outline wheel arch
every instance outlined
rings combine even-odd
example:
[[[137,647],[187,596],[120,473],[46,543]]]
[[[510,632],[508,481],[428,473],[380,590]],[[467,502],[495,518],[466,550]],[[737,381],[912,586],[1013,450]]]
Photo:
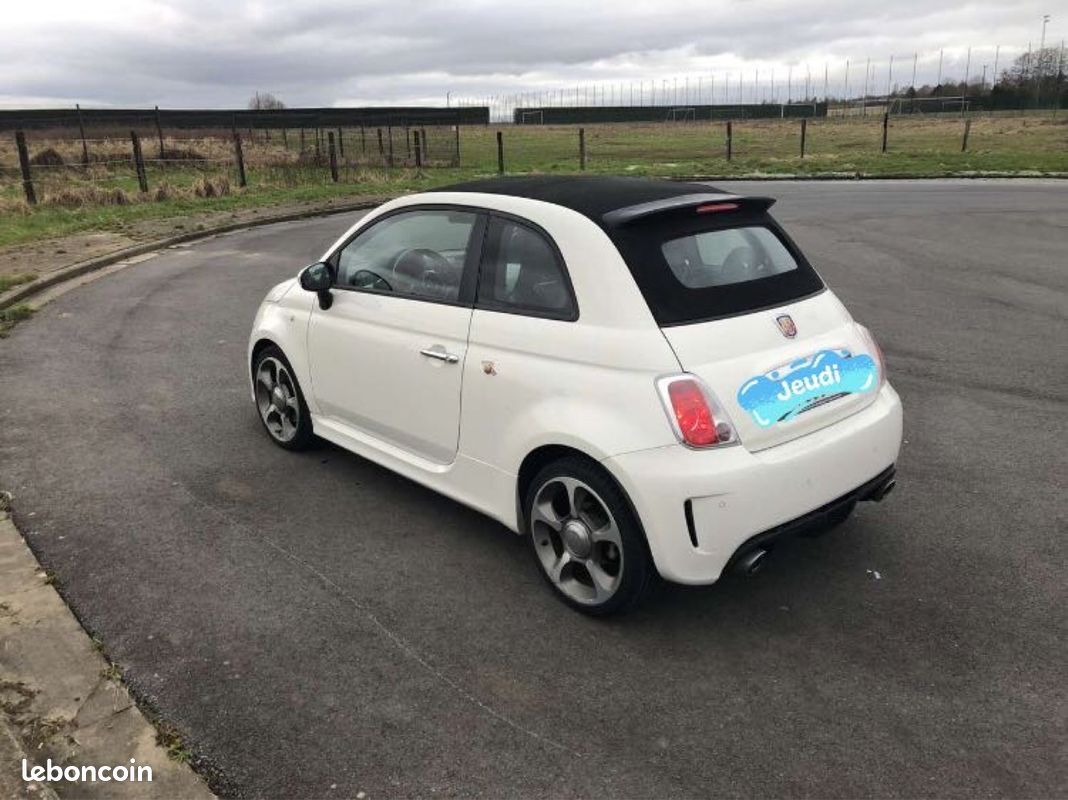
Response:
[[[578,457],[600,471],[615,484],[637,524],[648,555],[655,565],[655,560],[652,556],[643,522],[634,504],[625,488],[606,464],[574,446],[553,443],[540,445],[528,453],[524,458],[517,473],[515,502],[517,524],[520,535],[525,535],[527,524],[524,506],[524,499],[532,481],[539,471],[548,464],[566,457]]]

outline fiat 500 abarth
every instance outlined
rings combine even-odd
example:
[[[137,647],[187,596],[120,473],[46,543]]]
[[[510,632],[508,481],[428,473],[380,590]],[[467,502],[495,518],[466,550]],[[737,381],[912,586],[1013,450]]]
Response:
[[[248,353],[252,394],[267,433],[280,447],[299,450],[319,436],[462,502],[528,537],[537,567],[563,600],[586,613],[605,614],[633,606],[657,576],[687,584],[712,584],[729,568],[753,573],[777,537],[822,529],[844,519],[858,501],[882,499],[892,488],[902,432],[902,410],[873,336],[853,319],[768,211],[772,199],[724,193],[705,185],[619,178],[531,177],[478,181],[396,199],[362,218],[314,264],[270,291],[255,317]]]

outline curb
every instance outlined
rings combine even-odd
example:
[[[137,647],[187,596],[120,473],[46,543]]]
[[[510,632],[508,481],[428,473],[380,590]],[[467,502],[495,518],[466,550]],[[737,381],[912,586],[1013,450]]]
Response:
[[[168,799],[211,800],[214,796],[203,779],[185,762],[191,759],[176,733],[157,730],[133,700],[116,665],[108,662],[59,594],[49,574],[40,565],[6,511],[0,510],[0,699],[0,734],[5,734],[0,751],[0,785],[10,797],[32,796],[40,800],[50,797]],[[67,775],[55,782],[36,781],[32,789],[22,781],[22,759],[26,759],[31,769],[51,764],[64,771],[129,765],[131,758],[151,771],[150,782],[80,777],[71,781]]]
[[[373,208],[390,198],[380,198],[330,206],[307,209],[240,222],[229,223],[132,246],[64,267],[40,277],[31,282],[17,286],[0,295],[0,311],[29,298],[55,285],[88,273],[93,272],[127,259],[180,244],[198,240],[225,233],[277,223]]]

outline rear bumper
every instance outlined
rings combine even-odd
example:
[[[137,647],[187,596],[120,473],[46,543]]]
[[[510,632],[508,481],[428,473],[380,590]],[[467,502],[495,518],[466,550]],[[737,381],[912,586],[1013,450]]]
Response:
[[[887,384],[867,408],[833,425],[784,444],[753,453],[740,446],[701,451],[674,445],[607,458],[604,463],[626,490],[642,522],[656,566],[663,577],[681,583],[699,584],[715,582],[733,559],[758,546],[760,541],[795,532],[801,527],[814,524],[839,505],[863,498],[884,483],[898,456],[902,431],[902,411],[897,393]]]

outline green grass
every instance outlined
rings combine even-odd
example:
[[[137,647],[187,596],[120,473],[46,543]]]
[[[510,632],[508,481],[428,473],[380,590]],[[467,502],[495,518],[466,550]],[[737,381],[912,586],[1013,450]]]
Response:
[[[14,287],[31,281],[35,279],[35,275],[28,273],[18,273],[14,274],[0,274],[0,294]]]
[[[981,173],[1030,174],[1068,171],[1068,113],[1057,116],[988,116],[973,118],[967,152],[960,152],[964,121],[952,115],[891,118],[888,153],[881,153],[881,117],[816,119],[808,122],[805,158],[800,157],[800,120],[744,120],[733,122],[733,159],[725,159],[725,122],[586,125],[587,169],[591,173],[664,176],[816,175],[932,177]],[[293,135],[287,151],[276,141],[248,144],[248,189],[236,189],[236,177],[223,158],[208,167],[178,166],[149,170],[149,196],[139,197],[135,175],[127,165],[85,173],[77,169],[39,169],[38,194],[44,202],[32,208],[21,202],[21,184],[10,175],[0,179],[0,247],[85,231],[122,231],[141,221],[168,220],[215,212],[236,212],[254,208],[392,195],[497,172],[496,131],[503,131],[507,173],[571,173],[579,171],[578,126],[476,126],[461,129],[461,168],[431,166],[417,173],[414,169],[344,168],[340,184],[331,183],[327,169],[293,163]],[[136,202],[123,205],[93,203],[70,209],[50,202],[72,185],[122,191]],[[193,188],[204,179],[230,179],[230,194],[211,198],[194,197]],[[451,131],[438,131],[432,141],[442,157],[451,156]],[[198,148],[219,147],[212,157],[225,156],[223,144],[199,140]],[[163,182],[172,190],[164,199],[152,199]],[[287,166],[268,166],[280,157],[291,159]],[[395,145],[398,158],[404,149]]]
[[[0,338],[4,338],[15,324],[28,318],[35,312],[28,304],[17,304],[4,309],[0,310]]]

